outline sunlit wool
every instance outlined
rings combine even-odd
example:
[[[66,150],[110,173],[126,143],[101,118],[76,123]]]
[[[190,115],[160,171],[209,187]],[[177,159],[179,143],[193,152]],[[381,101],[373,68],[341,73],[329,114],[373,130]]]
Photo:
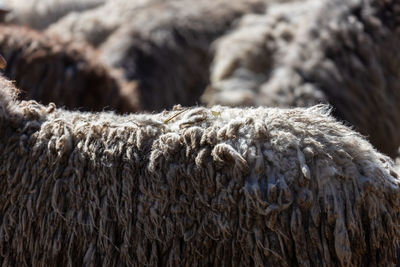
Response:
[[[210,266],[295,266],[389,266],[395,263],[395,244],[399,237],[399,178],[393,169],[391,160],[374,150],[372,146],[355,132],[335,120],[324,106],[303,109],[251,108],[245,109],[216,106],[211,108],[179,108],[161,113],[118,116],[112,113],[87,113],[71,112],[31,101],[15,102],[15,89],[10,82],[0,79],[0,258],[4,266],[125,266],[168,266]]]
[[[215,58],[212,66],[211,85],[202,99],[209,105],[219,104],[228,105],[257,105],[287,107],[310,106],[323,102],[331,104],[334,108],[334,115],[354,126],[358,131],[367,136],[368,140],[382,152],[395,157],[400,144],[400,136],[398,132],[400,125],[400,55],[397,51],[400,44],[400,1],[368,0],[347,1],[343,0],[310,0],[271,5],[264,15],[246,15],[231,33],[219,39],[215,45]]]

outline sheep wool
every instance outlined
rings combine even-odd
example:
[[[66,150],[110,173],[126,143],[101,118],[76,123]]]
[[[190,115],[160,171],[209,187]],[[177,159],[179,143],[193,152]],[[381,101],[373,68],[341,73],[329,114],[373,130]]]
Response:
[[[262,0],[247,0],[241,1],[219,0],[207,0],[199,1],[191,0],[169,1],[142,0],[137,2],[121,1],[79,14],[74,19],[72,14],[49,28],[49,32],[56,33],[62,36],[70,36],[75,40],[85,40],[99,47],[101,61],[110,66],[121,69],[125,78],[138,84],[140,103],[145,110],[160,110],[171,107],[176,104],[187,105],[194,105],[199,102],[200,97],[208,83],[210,59],[209,49],[211,42],[229,30],[236,19],[247,13],[260,12],[264,11],[264,5]]]
[[[95,8],[89,9],[82,12],[74,12],[70,13],[48,27],[46,31],[60,35],[60,37],[68,40],[73,39],[73,40],[86,42],[96,47],[100,46],[104,42],[105,42],[112,33],[116,31],[124,25],[129,24],[134,17],[143,10],[157,6],[166,1],[167,0],[137,0],[133,1],[119,0],[107,0]],[[148,22],[155,18],[153,17]]]
[[[9,9],[10,13],[5,18],[6,23],[21,25],[30,27],[36,29],[44,29],[53,23],[70,13],[77,13],[82,12],[85,10],[92,9],[104,3],[106,0],[49,0],[1,0],[1,3],[4,7]]]
[[[211,77],[211,83],[202,100],[209,105],[219,104],[230,105],[258,105],[288,107],[314,105],[318,103],[328,103],[334,107],[334,115],[352,125],[360,132],[368,137],[369,141],[381,151],[394,158],[400,145],[400,136],[397,131],[400,127],[400,81],[400,55],[397,51],[400,44],[400,2],[393,0],[357,0],[353,1],[339,0],[307,0],[276,4],[270,6],[264,15],[246,15],[231,33],[217,40],[215,44],[215,54]]]
[[[119,116],[112,113],[91,113],[71,112],[57,108],[53,105],[44,106],[32,101],[15,101],[16,90],[10,82],[0,77],[0,259],[3,266],[274,266],[394,266],[396,257],[395,245],[399,238],[400,181],[391,160],[378,152],[358,134],[335,120],[324,105],[305,109],[251,108],[246,109],[215,106],[210,109],[202,107],[186,108],[179,107],[162,113]]]
[[[139,108],[136,92],[136,85],[123,79],[117,70],[106,67],[96,60],[96,52],[88,46],[60,40],[55,36],[38,32],[24,27],[14,26],[0,26],[0,52],[8,62],[4,72],[5,76],[16,81],[17,86],[22,90],[22,98],[39,101],[44,104],[53,102],[60,106],[64,106],[69,109],[76,109],[98,111],[105,109],[111,109],[121,113],[136,112]]]

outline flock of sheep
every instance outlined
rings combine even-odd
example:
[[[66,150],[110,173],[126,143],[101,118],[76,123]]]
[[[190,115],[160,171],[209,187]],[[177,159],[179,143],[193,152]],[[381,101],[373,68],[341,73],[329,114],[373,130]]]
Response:
[[[400,139],[400,2],[396,0],[91,0],[3,0],[0,9],[0,52],[6,62],[0,78],[0,265],[5,266],[349,266],[396,266],[400,233],[400,163],[398,158]]]

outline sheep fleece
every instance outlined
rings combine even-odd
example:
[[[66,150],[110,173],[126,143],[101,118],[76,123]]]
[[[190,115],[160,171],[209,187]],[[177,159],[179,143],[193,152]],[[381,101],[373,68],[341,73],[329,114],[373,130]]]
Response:
[[[331,104],[334,108],[334,115],[352,125],[361,133],[368,136],[370,142],[382,152],[394,158],[400,145],[400,136],[398,132],[400,125],[400,56],[398,49],[400,45],[400,0],[308,0],[272,5],[263,16],[247,15],[239,22],[239,26],[216,42],[216,52],[211,77],[212,84],[202,98],[207,104],[285,106],[307,106],[322,102]]]
[[[88,46],[71,42],[62,41],[58,38],[50,34],[45,34],[19,26],[0,26],[0,51],[8,63],[3,74],[10,79],[15,80],[18,87],[25,92],[22,96],[26,99],[32,99],[45,104],[53,102],[60,106],[64,106],[70,109],[76,109],[98,111],[108,107],[120,113],[133,112],[139,109],[137,101],[137,93],[135,85],[120,78],[112,68],[104,67],[96,58],[96,52]]]
[[[179,108],[161,113],[118,116],[111,113],[90,113],[68,112],[52,105],[43,106],[33,101],[14,102],[16,92],[12,84],[2,78],[0,85],[0,255],[3,266],[207,266],[213,264],[217,266],[393,266],[395,261],[395,245],[399,236],[399,182],[390,159],[375,151],[370,144],[353,131],[334,120],[324,106],[302,109],[252,108],[244,109],[216,106],[212,108]]]

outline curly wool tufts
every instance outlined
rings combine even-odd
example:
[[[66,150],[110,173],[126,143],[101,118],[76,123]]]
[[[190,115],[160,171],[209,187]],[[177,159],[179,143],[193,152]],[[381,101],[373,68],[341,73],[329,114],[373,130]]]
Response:
[[[0,80],[1,117],[12,111],[13,115],[0,122],[0,259],[3,266],[31,265],[36,266],[178,266],[229,266],[393,266],[396,258],[395,244],[399,238],[400,182],[390,159],[375,151],[371,145],[356,133],[336,121],[324,106],[301,109],[253,108],[245,109],[216,106],[212,108],[181,108],[156,114],[117,116],[112,113],[79,113],[43,106],[33,102],[14,102],[9,94],[11,84]]]
[[[308,106],[323,102],[328,103],[334,107],[335,116],[350,123],[363,134],[368,136],[370,142],[382,152],[394,158],[400,145],[400,136],[397,131],[400,127],[400,75],[400,55],[397,51],[400,44],[400,2],[392,0],[357,0],[353,1],[337,0],[308,0],[271,5],[264,15],[246,15],[231,33],[218,40],[215,45],[216,53],[212,69],[211,84],[202,99],[210,105],[218,104],[231,105],[260,105],[285,107]]]
[[[7,80],[4,78],[0,76],[1,89],[0,92],[0,118],[2,121],[5,120],[9,120],[12,115],[15,108],[15,104],[14,103],[16,100],[18,95],[18,91],[14,86],[11,81]]]

